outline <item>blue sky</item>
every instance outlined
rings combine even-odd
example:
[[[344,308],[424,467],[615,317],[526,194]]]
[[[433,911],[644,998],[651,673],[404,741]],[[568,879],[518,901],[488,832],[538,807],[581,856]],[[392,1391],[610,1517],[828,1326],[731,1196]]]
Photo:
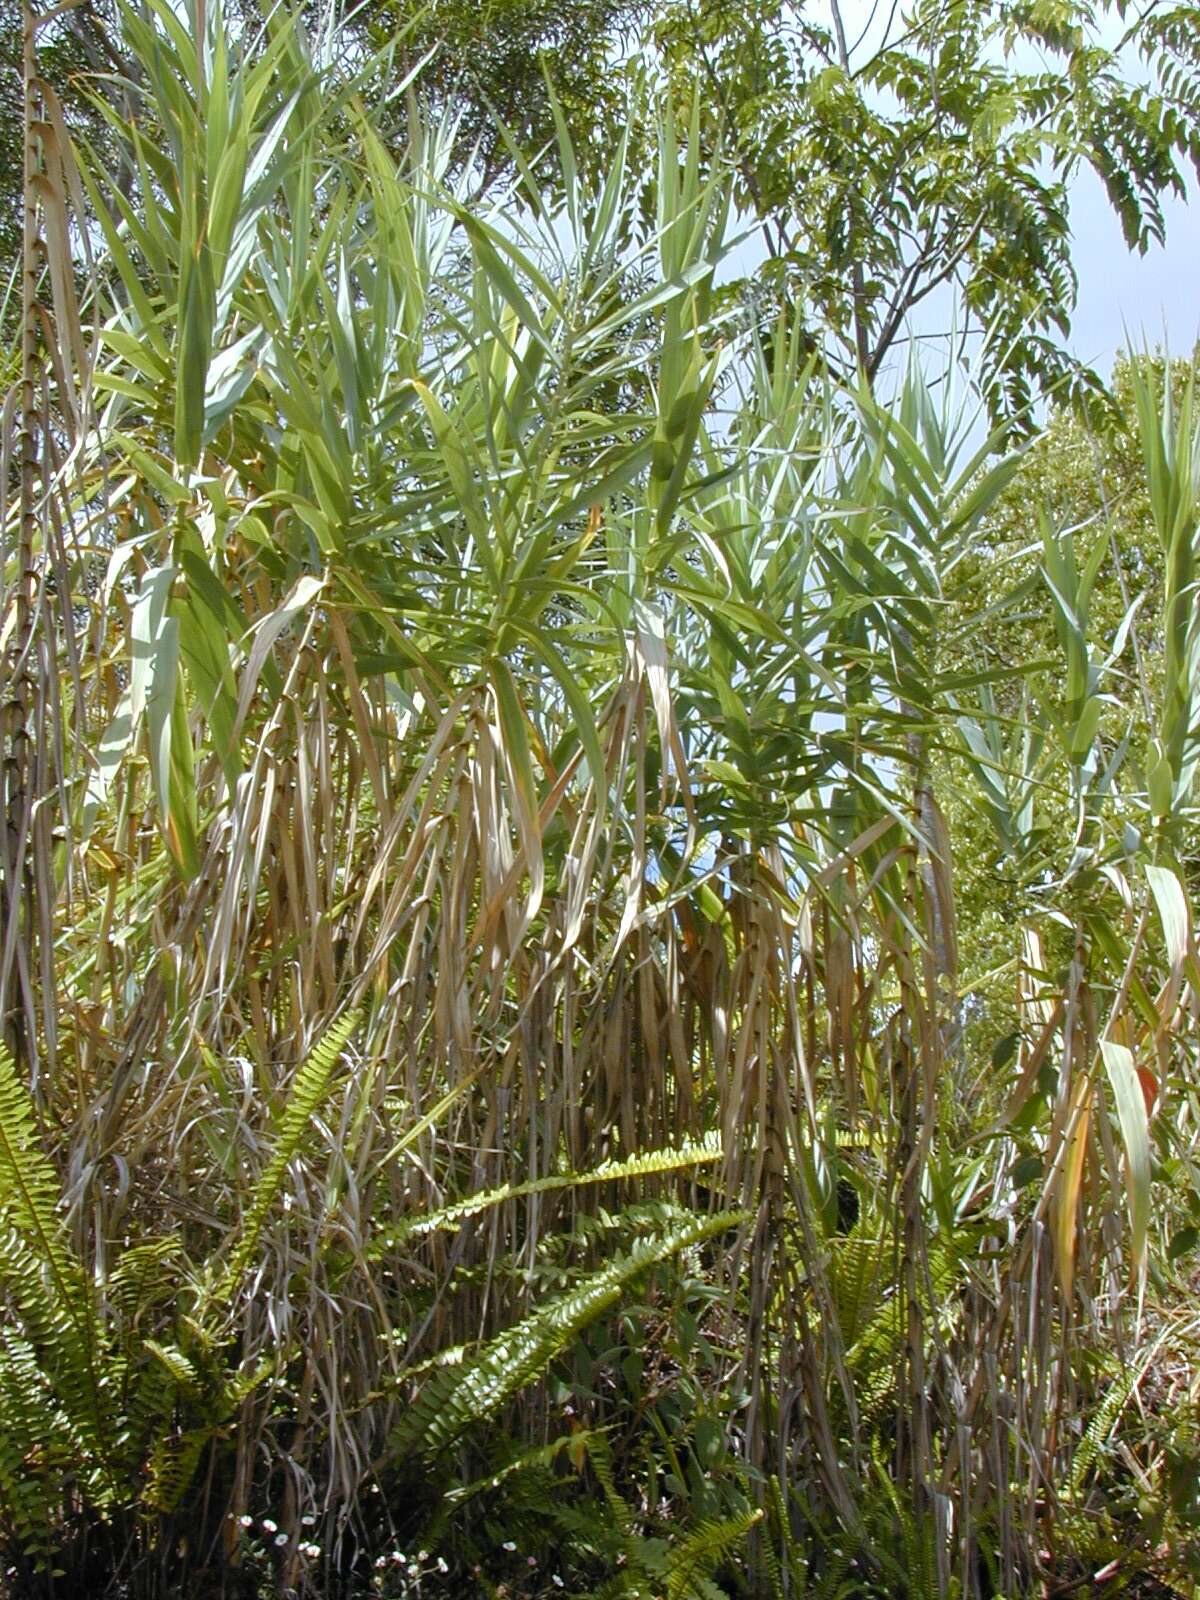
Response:
[[[1200,192],[1193,180],[1187,199],[1171,201],[1167,207],[1167,246],[1151,248],[1144,257],[1128,251],[1098,179],[1089,171],[1077,178],[1072,198],[1073,259],[1079,279],[1079,302],[1073,321],[1072,345],[1076,355],[1107,373],[1116,354],[1131,340],[1137,348],[1165,343],[1173,354],[1187,355],[1200,335]]]

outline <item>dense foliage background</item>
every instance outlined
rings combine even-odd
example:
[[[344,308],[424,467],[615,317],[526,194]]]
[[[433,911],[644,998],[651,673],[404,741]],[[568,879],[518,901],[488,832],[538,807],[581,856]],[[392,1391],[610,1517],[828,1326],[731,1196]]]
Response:
[[[920,6],[859,57],[839,14],[675,8],[242,14],[151,4],[25,20],[17,251],[4,417],[4,843],[0,889],[0,1538],[8,1594],[658,1596],[1191,1594],[1200,1580],[1196,873],[1200,682],[1200,444],[1192,361],[1129,357],[1103,386],[1062,353],[1072,294],[1065,181],[1081,160],[1098,165],[1133,243],[1151,236],[1197,142],[1194,8],[1150,9],[1111,50],[1112,14],[1070,7]],[[907,313],[944,287],[974,316],[973,363],[899,361]],[[999,53],[1003,41],[1050,53],[1036,73]],[[571,56],[564,74],[533,72],[539,42]],[[766,231],[761,264],[747,270],[746,229]]]

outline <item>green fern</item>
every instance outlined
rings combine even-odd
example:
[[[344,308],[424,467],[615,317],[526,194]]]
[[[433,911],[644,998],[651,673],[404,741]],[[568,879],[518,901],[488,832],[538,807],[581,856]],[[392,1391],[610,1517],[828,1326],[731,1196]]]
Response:
[[[627,1557],[633,1542],[634,1519],[628,1505],[617,1489],[610,1443],[606,1435],[601,1435],[594,1443],[589,1455],[590,1464],[602,1491],[614,1524],[624,1542]]]
[[[566,1452],[575,1456],[586,1451],[590,1457],[602,1436],[599,1430],[581,1430],[563,1435],[546,1444],[525,1449],[493,1467],[485,1476],[449,1490],[444,1498],[449,1507],[458,1507],[478,1495],[498,1488],[509,1479],[517,1475],[553,1467]]]
[[[940,1586],[937,1573],[936,1534],[932,1516],[927,1511],[919,1516],[911,1504],[904,1499],[880,1457],[878,1443],[872,1463],[875,1477],[891,1515],[889,1531],[894,1539],[898,1532],[901,1559],[898,1563],[890,1555],[884,1565],[894,1570],[909,1600],[940,1600]]]
[[[868,1327],[878,1307],[888,1244],[885,1239],[855,1233],[838,1238],[832,1245],[828,1273],[829,1286],[842,1342],[847,1349],[852,1348]]]
[[[789,1501],[777,1476],[768,1479],[768,1511],[771,1532],[777,1542],[777,1550],[772,1550],[769,1540],[764,1540],[764,1562],[775,1600],[783,1600],[786,1574],[788,1592],[808,1600],[845,1600],[848,1595],[863,1593],[862,1587],[849,1577],[854,1547],[845,1537],[830,1537],[828,1528],[821,1528],[802,1492],[796,1495],[797,1506],[810,1530],[811,1540],[807,1548],[798,1540],[792,1528]]]
[[[714,1572],[745,1539],[751,1528],[761,1521],[764,1514],[760,1508],[722,1519],[705,1521],[672,1551],[668,1563],[666,1600],[712,1600],[713,1594],[720,1594],[711,1580]]]
[[[91,1511],[104,1516],[136,1496],[145,1510],[167,1512],[180,1505],[206,1448],[273,1367],[267,1360],[248,1373],[229,1373],[212,1319],[226,1310],[312,1116],[324,1095],[355,1019],[348,1016],[328,1033],[299,1071],[280,1120],[270,1160],[252,1195],[243,1231],[217,1288],[181,1299],[180,1242],[175,1236],[142,1242],[127,1249],[96,1298],[62,1221],[60,1185],[41,1146],[33,1106],[7,1052],[0,1046],[0,1285],[16,1317],[0,1338],[0,1532],[38,1565],[52,1560],[68,1479]],[[171,1310],[143,1335],[137,1323],[172,1300]]]
[[[59,1210],[62,1195],[54,1169],[39,1147],[39,1136],[32,1102],[16,1071],[10,1052],[0,1043],[0,1187],[3,1215],[34,1248],[53,1280],[63,1308],[76,1324],[82,1341],[87,1341],[90,1313],[83,1276],[69,1250]]]
[[[181,1242],[176,1234],[163,1237],[140,1242],[125,1249],[107,1280],[104,1292],[106,1302],[116,1317],[118,1325],[127,1338],[132,1334],[140,1317],[145,1311],[177,1294],[177,1276],[166,1271],[167,1267],[178,1260],[182,1251]]]
[[[177,1509],[192,1482],[204,1451],[212,1441],[215,1429],[211,1426],[204,1425],[179,1432],[162,1433],[155,1442],[146,1471],[147,1480],[143,1495],[144,1503],[154,1510],[167,1513]]]
[[[434,1456],[453,1444],[465,1431],[491,1417],[507,1400],[537,1378],[580,1330],[610,1309],[629,1285],[650,1268],[673,1255],[750,1220],[747,1213],[734,1213],[693,1220],[660,1236],[639,1240],[629,1251],[470,1355],[458,1368],[440,1368],[429,1377],[391,1440],[397,1455],[418,1452]]]
[[[1088,1472],[1094,1463],[1126,1404],[1144,1375],[1145,1367],[1139,1364],[1131,1366],[1112,1383],[1081,1440],[1073,1459],[1070,1477],[1070,1487],[1073,1495],[1078,1496]]]
[[[98,1360],[99,1322],[83,1269],[72,1252],[60,1212],[61,1190],[54,1168],[41,1150],[33,1105],[5,1046],[0,1049],[0,1277],[62,1405],[98,1460],[106,1456],[109,1442],[104,1389],[115,1373],[102,1374]]]
[[[520,1184],[505,1184],[401,1224],[372,1245],[367,1254],[370,1260],[414,1237],[438,1231],[452,1230],[467,1220],[508,1201],[559,1190],[646,1176],[718,1162],[722,1157],[719,1135],[711,1132],[701,1141],[676,1148],[667,1148],[641,1153],[620,1161],[611,1161],[582,1173],[569,1172],[555,1174]]]
[[[78,1433],[58,1403],[32,1345],[13,1330],[4,1330],[0,1337],[0,1525],[29,1558],[41,1566],[53,1552],[53,1529],[62,1501],[61,1480],[74,1463],[85,1464],[87,1453]]]
[[[218,1305],[230,1301],[256,1249],[268,1215],[282,1187],[288,1166],[298,1152],[314,1115],[327,1096],[337,1062],[356,1025],[357,1015],[350,1012],[333,1024],[297,1070],[276,1129],[272,1154],[252,1193],[240,1236],[211,1300]]]

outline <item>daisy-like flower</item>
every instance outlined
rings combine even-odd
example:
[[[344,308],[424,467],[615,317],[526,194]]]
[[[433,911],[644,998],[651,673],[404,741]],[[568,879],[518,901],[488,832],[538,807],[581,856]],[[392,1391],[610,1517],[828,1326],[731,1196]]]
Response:
[[[263,1531],[269,1534],[274,1534],[277,1530],[277,1523],[270,1519],[264,1519],[261,1524]]]
[[[251,1527],[253,1523],[253,1518],[247,1514],[243,1514],[238,1519],[238,1523],[243,1529],[247,1529]]]
[[[274,1544],[278,1547],[284,1547],[289,1541],[289,1537],[286,1533],[280,1532],[274,1537]]]

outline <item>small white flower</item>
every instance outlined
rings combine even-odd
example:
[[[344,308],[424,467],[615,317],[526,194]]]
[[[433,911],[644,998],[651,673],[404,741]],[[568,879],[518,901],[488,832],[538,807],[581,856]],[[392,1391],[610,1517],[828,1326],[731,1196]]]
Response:
[[[303,1526],[310,1527],[314,1525],[316,1520],[315,1515],[308,1513],[302,1516],[300,1520]]]
[[[551,1580],[555,1587],[560,1588],[564,1588],[564,1581],[560,1575],[556,1573],[551,1575]]]
[[[289,1541],[289,1536],[285,1533],[280,1532],[274,1537],[274,1544],[278,1547],[284,1547]]]
[[[309,1559],[315,1559],[319,1557],[321,1553],[321,1549],[319,1545],[312,1542],[301,1545],[301,1552]]]
[[[251,1527],[253,1523],[253,1518],[247,1514],[243,1514],[238,1519],[239,1524],[242,1528],[246,1529]]]
[[[403,1565],[406,1559],[403,1553],[398,1550],[394,1550],[391,1555],[391,1561],[396,1565]]]
[[[270,1519],[264,1519],[261,1524],[263,1531],[269,1534],[274,1534],[277,1530],[277,1523]]]
[[[437,1569],[440,1573],[446,1573],[448,1570],[448,1566],[444,1558],[439,1556],[436,1563]]]
[[[414,1578],[420,1576],[420,1569],[414,1562],[406,1568],[407,1575]]]
[[[387,1563],[387,1557],[382,1555],[375,1559],[374,1565],[376,1569],[381,1569],[385,1567]]]
[[[503,1548],[504,1550],[510,1552],[516,1552],[517,1547],[514,1541],[504,1541]]]

